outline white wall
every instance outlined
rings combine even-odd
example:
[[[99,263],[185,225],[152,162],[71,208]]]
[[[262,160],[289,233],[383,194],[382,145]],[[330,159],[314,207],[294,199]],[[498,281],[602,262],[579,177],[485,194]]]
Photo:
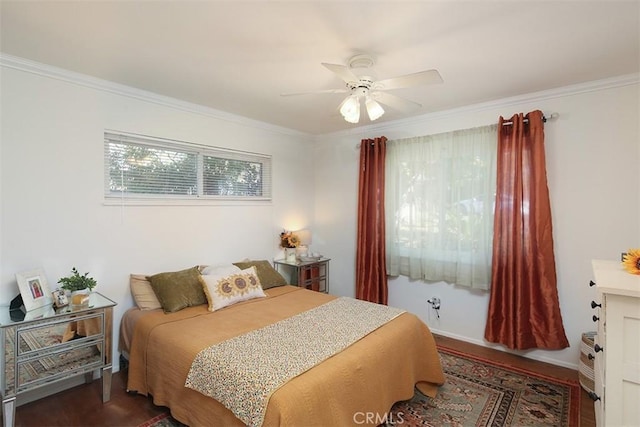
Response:
[[[313,212],[313,187],[312,141],[308,136],[189,105],[97,81],[80,84],[17,69],[11,65],[1,67],[2,112],[0,150],[1,203],[0,234],[0,304],[6,304],[19,293],[15,278],[17,272],[42,267],[52,289],[75,266],[82,272],[88,271],[99,282],[96,290],[117,302],[114,319],[114,337],[117,342],[121,314],[133,304],[128,285],[129,273],[149,274],[186,268],[199,264],[237,261],[246,258],[272,259],[279,253],[278,236],[283,227],[297,229],[311,224]],[[104,181],[103,134],[105,128],[272,155],[273,177],[273,203],[190,206],[139,206],[122,208],[103,204]],[[84,83],[83,77],[45,68],[45,74],[69,76]]]
[[[228,262],[243,258],[272,258],[279,253],[277,235],[283,227],[294,229],[313,226],[313,250],[331,257],[331,290],[333,294],[354,296],[354,282],[358,145],[362,138],[384,135],[391,139],[465,128],[496,122],[498,116],[539,109],[560,114],[558,119],[546,125],[547,155],[561,308],[571,348],[559,352],[531,351],[528,356],[575,368],[581,331],[594,330],[589,303],[596,293],[587,284],[592,277],[589,261],[594,258],[618,259],[620,251],[640,245],[640,200],[639,181],[640,149],[637,77],[558,90],[396,122],[358,128],[350,132],[313,138],[287,130],[44,67],[4,62],[0,68],[1,114],[0,161],[0,303],[6,303],[18,293],[14,273],[42,266],[52,287],[75,266],[82,272],[88,271],[99,281],[98,290],[117,302],[113,336],[117,338],[120,316],[132,303],[127,283],[129,273],[149,273],[185,268],[198,263]],[[123,208],[103,205],[103,129],[110,129],[269,154],[273,156],[273,203],[196,206],[140,206]],[[441,283],[427,284],[399,278],[390,281],[390,303],[418,314],[436,332],[482,344],[488,295]],[[440,320],[428,311],[425,300],[438,295],[443,301]]]
[[[316,169],[316,234],[322,237],[318,249],[331,258],[331,293],[354,296],[355,237],[357,222],[357,188],[359,155],[356,146],[362,138],[371,138],[383,135],[391,139],[429,134],[495,123],[500,115],[509,117],[515,113],[539,109],[548,114],[556,111],[560,116],[545,125],[548,182],[551,198],[559,296],[565,330],[572,347],[561,351],[535,351],[521,352],[529,357],[575,368],[578,362],[580,337],[582,332],[596,329],[589,304],[596,297],[595,290],[587,286],[592,277],[590,262],[593,258],[619,259],[621,252],[631,247],[640,247],[640,195],[636,187],[640,176],[639,95],[637,75],[551,91],[435,114],[401,122],[358,128],[352,132],[322,136],[315,147]],[[442,283],[409,282],[404,276],[389,281],[389,303],[416,313],[436,332],[480,344],[503,348],[485,342],[483,338],[489,294]],[[433,296],[441,297],[442,303],[439,320],[428,307],[426,300]]]

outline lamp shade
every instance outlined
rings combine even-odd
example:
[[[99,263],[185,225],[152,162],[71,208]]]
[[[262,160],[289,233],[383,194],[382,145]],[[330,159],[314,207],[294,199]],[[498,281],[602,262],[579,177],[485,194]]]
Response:
[[[309,246],[312,242],[312,238],[311,233],[309,229],[303,229],[295,232],[295,233],[298,237],[302,246]]]
[[[344,119],[348,122],[353,123],[358,123],[360,116],[360,105],[359,98],[354,95],[348,97],[344,100],[340,106],[339,110]]]
[[[379,103],[369,96],[367,96],[365,101],[365,105],[367,110],[368,115],[371,121],[373,121],[379,118],[383,115],[385,111]]]

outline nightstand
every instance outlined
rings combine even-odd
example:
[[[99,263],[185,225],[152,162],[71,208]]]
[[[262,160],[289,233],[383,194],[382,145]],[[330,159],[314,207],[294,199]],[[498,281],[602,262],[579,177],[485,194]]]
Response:
[[[277,271],[287,278],[290,284],[320,292],[329,293],[329,258],[320,258],[319,260],[313,261],[303,261],[289,262],[285,260],[274,260],[274,265]]]
[[[112,311],[116,303],[96,292],[90,294],[88,306],[74,309],[69,306],[56,310],[49,306],[29,311],[21,317],[9,312],[9,306],[0,306],[0,341],[5,349],[0,352],[0,393],[1,397],[4,427],[12,427],[14,424],[17,399],[31,395],[47,386],[53,385],[80,375],[85,375],[85,382],[93,381],[94,371],[99,370],[102,378],[102,402],[110,401],[112,366]]]

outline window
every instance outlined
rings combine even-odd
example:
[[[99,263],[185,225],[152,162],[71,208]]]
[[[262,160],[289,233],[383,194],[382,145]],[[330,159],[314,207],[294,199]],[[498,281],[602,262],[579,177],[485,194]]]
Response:
[[[138,135],[105,132],[104,144],[105,164],[105,199],[145,199],[168,200],[176,199],[231,200],[271,200],[271,157],[264,155],[216,148]]]
[[[484,127],[389,142],[387,146],[385,173],[385,199],[387,268],[390,275],[404,275],[411,278],[446,282],[488,290],[490,283],[494,199],[496,180],[496,161],[497,125]]]

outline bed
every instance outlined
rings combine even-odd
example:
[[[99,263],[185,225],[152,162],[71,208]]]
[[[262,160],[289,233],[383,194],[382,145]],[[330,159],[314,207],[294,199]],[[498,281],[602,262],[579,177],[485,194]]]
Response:
[[[169,407],[174,418],[189,426],[238,426],[247,425],[237,415],[217,400],[185,386],[194,360],[204,349],[238,338],[328,305],[338,297],[288,285],[272,286],[263,277],[264,297],[244,300],[211,312],[207,304],[191,305],[169,314],[160,308],[144,309],[133,307],[124,314],[121,325],[120,350],[128,359],[128,390],[152,396],[154,404]],[[427,326],[412,313],[402,312],[345,348],[284,383],[269,394],[260,424],[265,426],[362,425],[368,420],[377,425],[395,402],[412,398],[416,386],[426,395],[435,396],[438,386],[445,382],[434,340]],[[274,358],[267,354],[256,354],[265,367],[287,362],[280,356]],[[317,321],[311,321],[307,328],[318,328]]]

